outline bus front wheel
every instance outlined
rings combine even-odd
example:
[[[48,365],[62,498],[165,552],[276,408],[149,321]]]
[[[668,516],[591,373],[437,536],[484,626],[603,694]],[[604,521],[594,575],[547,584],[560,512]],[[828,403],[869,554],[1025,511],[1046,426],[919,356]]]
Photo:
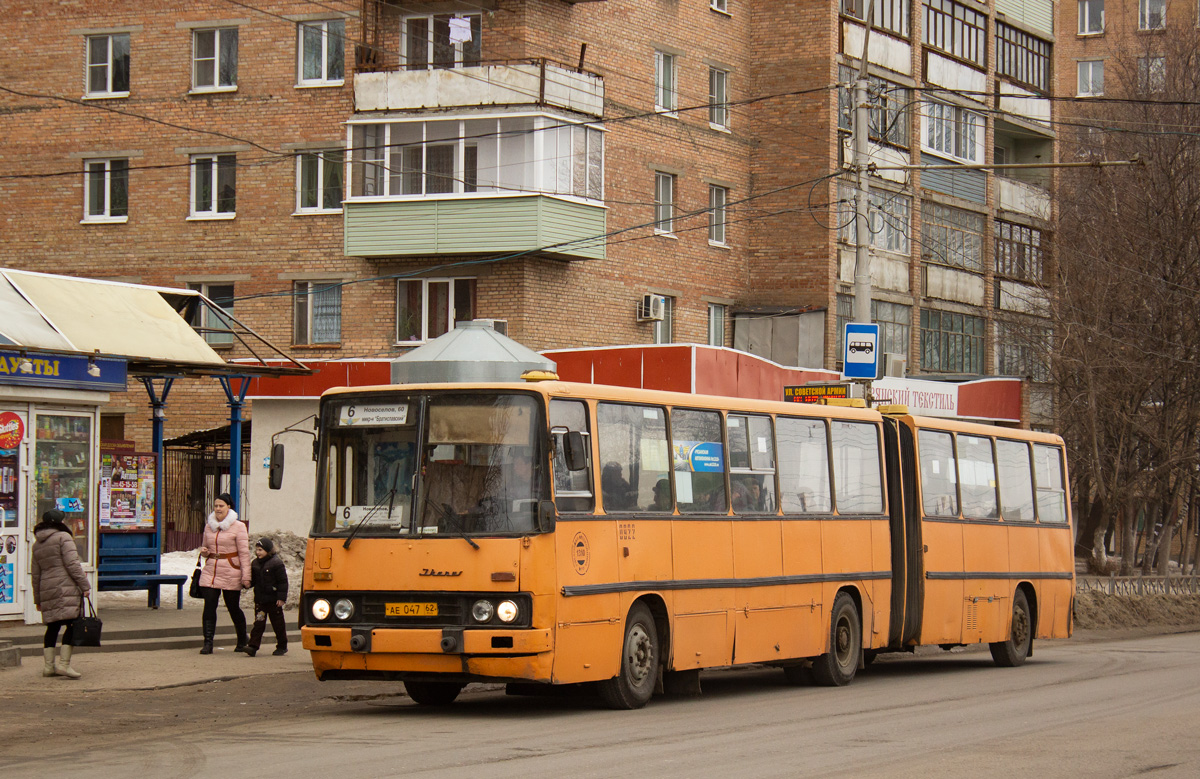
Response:
[[[1033,632],[1031,614],[1027,599],[1023,591],[1019,589],[1014,593],[1012,623],[1009,640],[988,644],[996,665],[1003,667],[1014,667],[1023,664],[1031,652]]]
[[[644,604],[639,603],[634,605],[627,617],[619,671],[616,677],[599,683],[598,690],[601,698],[608,707],[614,709],[635,709],[643,707],[650,699],[657,684],[660,651],[656,626],[652,614]]]
[[[815,681],[822,686],[844,686],[852,681],[858,668],[862,647],[861,621],[853,599],[847,592],[841,592],[836,596],[831,613],[829,647],[830,651],[817,657],[813,662],[812,670]]]
[[[410,698],[418,704],[426,706],[445,706],[454,702],[464,686],[463,683],[427,681],[405,681],[405,688]]]

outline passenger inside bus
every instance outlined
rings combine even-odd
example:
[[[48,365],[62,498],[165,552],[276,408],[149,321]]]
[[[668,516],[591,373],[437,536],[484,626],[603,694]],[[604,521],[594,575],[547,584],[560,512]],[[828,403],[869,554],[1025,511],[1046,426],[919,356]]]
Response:
[[[622,466],[614,461],[610,461],[602,468],[601,485],[605,508],[611,509],[629,509],[636,508],[637,493],[624,478]]]
[[[672,510],[672,502],[671,489],[669,479],[663,478],[656,483],[653,489],[653,503],[650,510],[668,512]]]

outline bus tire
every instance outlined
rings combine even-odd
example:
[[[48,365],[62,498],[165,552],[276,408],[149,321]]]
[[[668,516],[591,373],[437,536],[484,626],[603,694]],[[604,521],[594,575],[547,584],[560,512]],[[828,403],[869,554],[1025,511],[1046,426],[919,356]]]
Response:
[[[627,618],[622,646],[620,668],[616,677],[599,683],[598,690],[601,699],[608,708],[626,710],[641,708],[649,701],[657,684],[660,652],[656,625],[650,610],[643,603],[636,603],[631,609]]]
[[[463,688],[465,684],[454,682],[422,681],[406,681],[404,683],[407,694],[415,703],[425,706],[446,706],[453,703]]]
[[[841,592],[836,596],[831,613],[829,643],[830,651],[817,657],[813,662],[812,671],[817,684],[823,686],[844,686],[852,681],[859,665],[862,648],[861,620],[852,597],[847,592]]]
[[[1003,667],[1015,667],[1023,664],[1031,652],[1033,636],[1031,613],[1026,596],[1022,590],[1018,589],[1014,593],[1012,621],[1009,640],[989,644],[992,657],[997,665]]]

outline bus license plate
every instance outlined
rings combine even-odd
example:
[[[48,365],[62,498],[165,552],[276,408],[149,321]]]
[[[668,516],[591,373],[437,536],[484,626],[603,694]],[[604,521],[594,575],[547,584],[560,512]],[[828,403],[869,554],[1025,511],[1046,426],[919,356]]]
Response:
[[[438,604],[430,602],[423,602],[419,603],[385,603],[385,612],[387,617],[426,617],[438,615]]]

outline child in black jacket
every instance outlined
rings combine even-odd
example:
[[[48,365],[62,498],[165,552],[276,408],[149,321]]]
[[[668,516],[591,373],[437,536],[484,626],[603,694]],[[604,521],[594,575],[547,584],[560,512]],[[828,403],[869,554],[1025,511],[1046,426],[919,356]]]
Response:
[[[288,584],[286,568],[274,549],[274,542],[264,537],[256,543],[254,551],[257,558],[251,563],[251,585],[254,591],[255,617],[246,652],[247,656],[254,657],[260,646],[268,618],[275,633],[277,645],[273,655],[279,656],[287,653],[286,621],[282,611],[287,598]]]

